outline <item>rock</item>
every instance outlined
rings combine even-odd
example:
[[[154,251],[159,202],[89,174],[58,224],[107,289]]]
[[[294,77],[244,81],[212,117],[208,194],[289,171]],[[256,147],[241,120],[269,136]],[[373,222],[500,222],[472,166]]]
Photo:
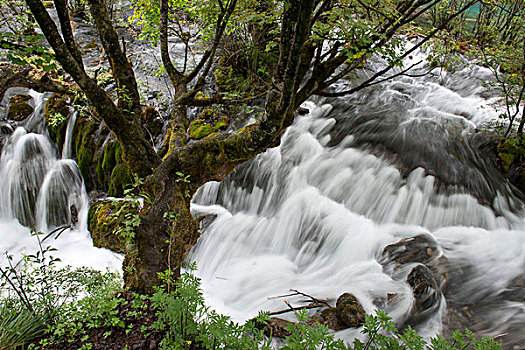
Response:
[[[33,113],[34,109],[32,105],[28,102],[31,101],[31,97],[27,95],[16,95],[10,98],[9,105],[7,116],[8,119],[15,121],[22,121],[29,117]]]
[[[263,325],[256,325],[258,328],[262,326],[265,335],[278,338],[283,338],[292,334],[287,329],[294,323],[280,318],[272,317],[268,322]]]
[[[411,270],[407,278],[407,282],[412,288],[415,301],[413,306],[407,323],[411,325],[417,324],[427,319],[439,309],[441,301],[441,292],[437,283],[434,278],[432,271],[427,267],[425,265],[419,264]]]
[[[308,323],[312,325],[316,323],[322,324],[335,331],[338,331],[349,328],[349,327],[345,325],[339,320],[337,316],[337,312],[336,308],[326,308],[319,313],[313,316]]]
[[[302,107],[300,107],[297,109],[297,113],[301,116],[306,115],[310,113],[310,110],[306,108]]]
[[[109,249],[118,253],[125,253],[127,243],[125,238],[117,232],[125,226],[126,214],[137,210],[135,202],[128,200],[115,200],[103,199],[93,203],[90,207],[88,215],[88,228],[92,237],[94,246]]]
[[[411,263],[419,263],[428,267],[434,275],[440,289],[444,289],[448,278],[447,258],[443,256],[442,252],[434,238],[430,235],[426,234],[420,234],[413,237],[403,239],[384,248],[382,255],[379,261],[385,268],[391,272],[398,269],[402,266]]]
[[[336,311],[337,319],[347,328],[351,327],[353,328],[360,327],[364,322],[366,313],[364,309],[355,296],[349,293],[344,293],[337,299],[336,306]]]
[[[52,139],[59,149],[62,149],[65,141],[65,137],[68,120],[70,113],[69,100],[69,96],[62,94],[55,94],[47,100],[44,116],[44,119],[48,128],[50,138]]]

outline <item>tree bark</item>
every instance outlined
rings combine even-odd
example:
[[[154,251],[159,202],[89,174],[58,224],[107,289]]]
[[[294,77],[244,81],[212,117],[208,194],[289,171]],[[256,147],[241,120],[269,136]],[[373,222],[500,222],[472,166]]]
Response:
[[[138,115],[140,114],[140,98],[135,77],[133,68],[120,46],[119,38],[112,24],[107,8],[105,0],[89,0],[90,10],[107,56],[112,70],[113,76],[117,84],[119,96],[119,101],[118,105],[120,109],[128,110]]]

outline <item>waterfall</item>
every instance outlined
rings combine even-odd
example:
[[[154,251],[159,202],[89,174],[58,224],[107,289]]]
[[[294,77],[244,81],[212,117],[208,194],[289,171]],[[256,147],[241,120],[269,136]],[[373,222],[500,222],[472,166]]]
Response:
[[[448,287],[441,295],[442,300],[429,317],[414,325],[425,337],[445,332],[454,327],[469,327],[480,334],[494,336],[504,334],[502,339],[507,346],[525,343],[523,307],[523,292],[510,298],[506,293],[520,283],[525,265],[525,227],[522,197],[500,174],[483,151],[484,140],[478,129],[497,117],[494,92],[480,83],[492,79],[489,71],[470,63],[453,73],[436,71],[424,78],[400,77],[348,97],[314,99],[303,106],[310,111],[307,115],[298,117],[282,138],[280,144],[241,166],[223,182],[206,183],[194,196],[192,210],[195,216],[201,218],[201,237],[187,259],[198,264],[196,273],[202,280],[205,296],[212,307],[240,321],[249,320],[262,310],[273,311],[287,309],[282,298],[273,298],[295,289],[332,303],[344,292],[350,292],[358,298],[368,313],[383,307],[400,325],[410,317],[415,300],[405,277],[414,265],[407,264],[395,275],[382,265],[385,247],[403,239],[423,234],[437,244],[440,256],[446,259]],[[453,312],[467,309],[473,316],[466,323],[454,323]],[[359,334],[359,329],[339,331],[338,336],[350,340]],[[296,306],[300,298],[289,297],[285,299]],[[337,85],[336,90],[346,90],[351,83]]]
[[[120,270],[122,257],[103,249],[94,248],[87,227],[87,220],[89,201],[81,174],[74,160],[71,160],[72,134],[77,113],[72,113],[68,123],[62,159],[58,155],[57,149],[48,136],[44,118],[45,104],[50,94],[41,94],[31,90],[16,88],[7,91],[3,104],[16,94],[25,94],[31,97],[30,103],[34,108],[34,112],[24,120],[14,123],[3,118],[6,122],[2,128],[3,147],[0,158],[0,231],[2,236],[0,243],[0,263],[2,263],[6,252],[17,257],[27,253],[37,252],[38,244],[36,238],[32,237],[30,228],[36,231],[45,233],[62,226],[67,225],[72,226],[56,240],[46,242],[58,249],[57,257],[61,258],[64,264],[79,266],[89,266],[104,269]]]
[[[67,125],[65,139],[62,152],[62,158],[65,159],[71,159],[72,157],[72,149],[73,133],[78,113],[79,112],[75,111],[70,114]]]

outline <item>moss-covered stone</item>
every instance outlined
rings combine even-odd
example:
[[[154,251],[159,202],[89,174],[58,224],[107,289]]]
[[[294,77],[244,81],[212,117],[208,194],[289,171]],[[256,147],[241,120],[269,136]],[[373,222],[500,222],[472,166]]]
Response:
[[[95,137],[95,132],[97,128],[96,122],[94,119],[87,117],[82,117],[78,119],[74,134],[75,155],[78,166],[88,186],[88,189],[93,189],[97,188],[93,173],[91,169],[93,165],[97,165],[94,161],[97,149],[98,140]]]
[[[105,248],[120,253],[125,253],[127,243],[124,238],[118,234],[120,228],[124,227],[125,223],[125,216],[128,211],[136,210],[129,200],[113,200],[105,199],[97,201],[91,205],[88,216],[88,228],[92,236],[93,242],[96,247]]]
[[[130,173],[129,168],[124,161],[120,145],[108,129],[93,117],[83,115],[78,118],[73,140],[74,145],[75,155],[79,168],[85,180],[88,190],[95,190],[107,192],[112,196],[121,196],[124,190],[131,182],[132,177]]]
[[[25,95],[16,95],[11,98],[9,102],[8,119],[16,121],[20,121],[24,120],[28,117],[33,113],[34,109],[29,103],[32,97]]]
[[[66,95],[60,95],[56,94],[48,99],[44,115],[44,118],[48,128],[49,132],[51,138],[60,149],[63,147],[65,141],[65,137],[67,126],[67,119],[70,113],[69,102],[69,97]]]
[[[230,122],[229,117],[223,114],[212,108],[206,108],[200,113],[198,117],[191,122],[189,128],[189,134],[190,138],[196,140],[201,139],[211,134],[219,131],[224,130],[228,127]]]
[[[129,168],[125,163],[121,162],[114,167],[111,173],[110,181],[108,191],[108,195],[114,196],[121,195],[124,191],[133,181],[133,177]]]

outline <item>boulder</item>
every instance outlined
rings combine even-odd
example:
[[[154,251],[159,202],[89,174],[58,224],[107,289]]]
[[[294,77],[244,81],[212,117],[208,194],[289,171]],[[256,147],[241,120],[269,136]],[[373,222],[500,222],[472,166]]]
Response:
[[[336,311],[337,319],[347,328],[353,328],[360,327],[364,322],[366,313],[364,309],[355,296],[349,293],[344,293],[337,299],[336,306]]]
[[[29,117],[33,113],[34,109],[30,103],[31,97],[27,95],[15,95],[10,98],[8,111],[7,116],[8,120],[18,121],[22,121]]]
[[[104,199],[94,202],[90,207],[88,217],[88,228],[92,237],[94,246],[111,250],[118,253],[125,253],[127,244],[126,238],[119,234],[126,224],[126,214],[137,211],[137,202],[130,200],[116,200]]]
[[[349,328],[340,321],[337,316],[337,312],[336,308],[330,307],[332,308],[327,308],[323,310],[319,313],[315,315],[310,319],[308,323],[312,325],[317,324],[322,324],[326,326],[331,330],[338,331]]]

